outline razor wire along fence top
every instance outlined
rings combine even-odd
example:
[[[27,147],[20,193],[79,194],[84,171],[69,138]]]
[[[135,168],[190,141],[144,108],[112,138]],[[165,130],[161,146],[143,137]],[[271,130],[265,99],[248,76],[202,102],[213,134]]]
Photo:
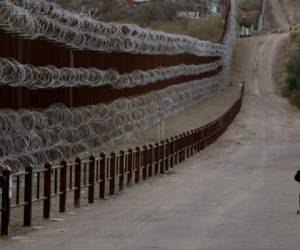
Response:
[[[218,70],[222,66],[222,62],[219,59],[219,61],[207,64],[193,65],[180,65],[168,67],[161,67],[145,71],[141,70],[136,70],[130,73],[123,74],[119,74],[117,70],[99,70],[96,68],[57,68],[53,66],[36,67],[32,65],[21,64],[13,59],[0,58],[0,77],[1,81],[0,85],[9,85],[15,87],[24,87],[32,89],[49,88],[72,87],[86,86],[93,87],[97,87],[105,85],[109,85],[116,89],[129,88],[146,85],[148,84],[180,77],[183,76],[192,76],[204,73]]]
[[[91,151],[93,149],[101,148],[107,150],[112,150],[118,143],[131,137],[135,134],[155,125],[162,119],[164,119],[176,113],[197,101],[203,100],[207,95],[218,88],[218,78],[211,78],[170,87],[164,90],[154,92],[150,94],[131,98],[125,98],[119,99],[109,104],[102,104],[77,108],[70,108],[60,105],[54,105],[43,111],[20,110],[16,111],[12,110],[3,110],[0,113],[0,142],[0,164],[3,166],[8,165],[16,171],[21,170],[28,164],[32,164],[36,168],[40,166],[47,161],[58,161],[64,158],[68,159],[76,155]]]
[[[23,171],[16,173],[12,173],[8,167],[3,170],[3,185],[1,213],[1,235],[8,235],[10,220],[10,213],[12,209],[23,208],[23,226],[31,226],[33,213],[33,204],[37,202],[43,202],[38,208],[43,208],[43,217],[46,219],[50,218],[51,211],[53,206],[52,203],[57,196],[58,202],[58,211],[64,213],[66,210],[66,201],[72,197],[75,207],[79,207],[83,196],[82,189],[88,189],[87,198],[89,203],[93,203],[96,195],[100,199],[104,199],[106,195],[113,195],[118,191],[122,191],[125,185],[129,185],[133,183],[139,183],[141,179],[145,181],[155,175],[166,173],[172,169],[178,164],[184,161],[216,141],[226,130],[240,110],[242,103],[244,88],[242,86],[240,97],[227,112],[217,119],[199,128],[195,129],[153,145],[138,147],[134,150],[122,151],[118,153],[113,152],[108,154],[98,152],[85,160],[80,158],[70,161],[62,160],[59,165],[53,165],[47,162],[42,169],[35,169],[29,164]]]
[[[221,69],[229,66],[235,34],[235,0],[231,1],[224,40],[224,44],[215,44],[190,37],[165,33],[141,28],[135,25],[103,23],[86,16],[82,16],[62,9],[55,4],[44,1],[29,0],[23,1],[23,5],[18,5],[8,0],[0,1],[0,28],[22,37],[33,39],[41,38],[68,46],[73,49],[112,52],[116,51],[124,53],[160,55],[167,55],[190,54],[199,57],[216,58],[221,57],[223,59],[203,64],[183,64],[144,70],[136,69],[132,72],[120,74],[117,69],[101,70],[97,68],[75,67],[37,66],[18,62],[19,58],[15,59],[0,58],[0,86],[15,88],[19,91],[15,93],[22,99],[23,88],[35,90],[69,88],[72,97],[72,87],[93,87],[97,93],[102,85],[108,85],[116,89],[132,88],[138,86],[143,87],[164,80],[176,79],[183,76],[193,76],[197,77],[203,73],[214,73],[208,77],[186,82],[142,95],[125,98],[120,98],[108,104],[101,103],[74,108],[66,106],[60,103],[52,105],[45,109],[6,109],[0,110],[0,169],[8,166],[15,172],[24,170],[25,166],[32,165],[35,169],[40,168],[47,162],[58,162],[64,159],[68,160],[78,156],[86,158],[88,153],[100,150],[112,150],[116,144],[158,123],[162,120],[199,101],[213,93],[225,83],[226,69],[219,73]]]
[[[24,6],[18,6],[7,0],[0,2],[0,21],[2,28],[10,32],[16,33],[34,39],[41,37],[64,44],[72,48],[77,49],[101,51],[109,52],[116,51],[120,51],[133,53],[154,54],[167,54],[171,55],[185,53],[194,54],[198,56],[224,55],[225,50],[224,46],[220,44],[215,44],[205,41],[201,41],[195,38],[181,35],[168,34],[163,32],[154,31],[147,29],[143,29],[135,25],[129,25],[105,24],[89,18],[80,17],[73,13],[64,17],[58,15],[54,15],[51,11],[47,11],[47,3],[38,1],[26,1],[33,4],[24,4]],[[59,10],[53,3],[48,9]],[[80,24],[84,24],[85,28]],[[78,23],[79,25],[72,25]]]

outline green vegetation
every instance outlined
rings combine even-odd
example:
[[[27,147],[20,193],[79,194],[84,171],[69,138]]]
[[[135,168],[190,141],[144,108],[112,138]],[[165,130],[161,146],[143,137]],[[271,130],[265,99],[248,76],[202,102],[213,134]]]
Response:
[[[197,20],[179,20],[171,22],[153,22],[150,27],[157,30],[161,30],[166,32],[182,34],[193,36],[205,40],[209,40],[215,42],[219,42],[222,36],[224,26],[223,19],[221,15],[213,15]]]
[[[261,0],[254,0],[248,1],[250,0],[243,0],[241,1],[240,1],[239,5],[239,9],[242,11],[246,12],[255,11],[260,11],[261,5]]]
[[[290,57],[288,61],[286,69],[287,71],[287,76],[284,84],[282,88],[282,96],[287,97],[290,101],[291,104],[296,106],[300,108],[300,48],[299,33],[294,32],[290,34],[293,36],[290,36],[292,41],[297,40],[297,48],[295,52]]]
[[[168,1],[154,0],[149,3],[137,7],[128,5],[127,1],[123,0],[73,0],[69,1],[61,0],[57,0],[58,3],[65,8],[86,13],[92,12],[96,19],[108,22],[127,23],[133,23],[141,26],[172,33],[183,34],[193,36],[205,40],[209,40],[215,42],[219,42],[223,33],[224,23],[221,15],[215,15],[201,18],[200,20],[195,20],[177,19],[177,11],[198,11],[203,14],[207,14],[206,4],[196,4],[192,1],[183,0],[174,2],[172,1]]]

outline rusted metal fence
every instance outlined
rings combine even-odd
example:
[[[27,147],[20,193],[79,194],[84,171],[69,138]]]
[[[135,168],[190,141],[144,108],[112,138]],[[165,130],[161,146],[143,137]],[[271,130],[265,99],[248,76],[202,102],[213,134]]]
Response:
[[[10,213],[12,209],[23,207],[23,226],[31,226],[32,222],[32,207],[35,202],[43,202],[43,217],[46,219],[50,218],[50,213],[52,208],[51,202],[54,197],[59,197],[59,212],[65,213],[66,209],[66,201],[71,192],[74,200],[74,206],[79,208],[81,199],[82,189],[88,189],[88,203],[94,203],[95,196],[102,200],[107,195],[113,195],[118,191],[122,191],[125,185],[138,184],[141,180],[145,181],[155,175],[166,173],[176,166],[213,143],[223,134],[240,110],[244,92],[244,87],[242,87],[240,98],[234,104],[226,113],[217,119],[199,128],[187,132],[152,145],[138,147],[117,153],[113,152],[108,155],[104,153],[100,153],[97,155],[92,155],[86,160],[78,158],[71,162],[63,160],[59,166],[54,166],[50,163],[46,164],[43,169],[35,169],[31,166],[27,166],[24,172],[12,174],[9,167],[4,169],[0,184],[2,188],[1,228],[1,235],[8,235],[10,220]]]

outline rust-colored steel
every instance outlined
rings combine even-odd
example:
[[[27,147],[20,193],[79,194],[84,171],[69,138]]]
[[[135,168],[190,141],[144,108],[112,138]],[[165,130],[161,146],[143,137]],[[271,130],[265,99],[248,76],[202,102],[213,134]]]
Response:
[[[128,151],[128,157],[127,162],[128,166],[127,173],[127,185],[131,185],[132,184],[133,172],[134,156],[133,151],[134,150],[130,149]]]
[[[155,143],[155,146],[154,151],[155,149],[154,162],[155,162],[154,165],[154,174],[156,175],[158,174],[159,166],[159,144],[157,143]]]
[[[153,159],[154,153],[154,148],[152,144],[150,144],[148,150],[148,177],[152,177],[153,175],[153,163],[154,157]]]
[[[144,181],[146,181],[148,177],[148,147],[144,145],[142,151],[142,176]]]
[[[140,175],[141,163],[141,152],[140,147],[136,147],[135,158],[135,182],[136,184],[139,183],[140,179]]]
[[[124,183],[125,171],[125,153],[122,149],[122,151],[120,151],[120,155],[119,160],[120,158],[119,167],[119,191],[122,191],[124,187]]]
[[[45,165],[44,180],[44,197],[43,214],[43,218],[48,219],[50,218],[51,202],[51,183],[52,170],[52,166],[50,163],[46,163]]]
[[[170,139],[170,168],[173,169],[174,167],[174,158],[175,144],[174,139],[172,136]]]
[[[89,176],[88,193],[88,201],[90,204],[94,203],[94,199],[95,185],[95,171],[96,163],[95,158],[92,154],[89,158]]]
[[[118,70],[121,74],[131,72],[135,70],[147,70],[159,67],[164,67],[182,64],[200,64],[213,62],[219,60],[221,57],[202,57],[184,54],[171,56],[165,55],[148,55],[121,53],[103,53],[91,51],[72,51],[69,49],[41,39],[31,40],[19,38],[6,33],[0,29],[0,39],[3,50],[0,49],[0,57],[17,59],[20,63],[31,64],[37,66],[53,65],[59,68],[73,66],[77,68],[79,67],[105,69],[114,68]],[[92,88],[88,87],[70,88],[47,89],[33,90],[18,87],[0,86],[0,108],[10,108],[14,109],[21,108],[45,108],[55,103],[62,103],[66,105],[75,107],[100,103],[107,103],[119,98],[146,94],[151,91],[163,89],[169,86],[183,83],[189,81],[210,77],[217,74],[222,70],[222,65],[218,69],[195,76],[187,76],[138,87],[118,90],[107,86]]]
[[[101,199],[105,199],[105,194],[106,178],[106,157],[105,153],[102,152],[100,155],[100,176],[99,193],[99,198]]]
[[[75,182],[74,200],[74,207],[80,207],[81,188],[81,178],[82,166],[82,162],[80,158],[76,158],[75,163],[75,178],[74,176]]]
[[[167,171],[169,171],[170,155],[170,142],[168,138],[166,141],[165,139],[165,156],[164,165],[165,163],[164,169]]]
[[[59,206],[59,212],[63,213],[66,211],[66,207],[67,191],[67,162],[66,160],[62,160],[61,162],[60,177],[60,189]]]
[[[24,197],[24,203],[25,201],[24,210],[24,218],[23,225],[26,226],[31,226],[32,218],[32,198],[33,174],[33,168],[31,165],[27,165],[25,169],[26,174],[25,177]]]
[[[116,153],[114,152],[112,152],[110,156],[110,164],[109,169],[110,167],[109,176],[109,193],[110,195],[114,195],[115,193],[115,186],[116,170]]]
[[[1,233],[0,231],[1,236],[7,236],[9,232],[10,214],[10,208],[11,198],[9,192],[10,194],[10,187],[11,169],[8,167],[7,167],[3,169],[2,174],[2,180],[3,184],[2,189],[2,198],[1,225]]]
[[[160,174],[165,174],[165,142],[163,141],[161,141],[159,145],[159,168]]]

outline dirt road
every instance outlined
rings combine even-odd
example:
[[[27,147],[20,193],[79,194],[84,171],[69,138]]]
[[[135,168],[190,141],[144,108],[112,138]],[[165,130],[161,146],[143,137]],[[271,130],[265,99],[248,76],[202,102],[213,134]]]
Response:
[[[288,18],[286,14],[282,5],[282,2],[279,0],[265,0],[267,1],[269,6],[269,10],[271,14],[272,22],[272,28],[277,28],[279,27],[285,30],[288,30],[289,28],[290,27]]]
[[[293,175],[300,166],[300,120],[299,113],[288,105],[284,100],[274,94],[272,72],[276,49],[283,41],[286,35],[269,35],[269,36],[247,39],[239,41],[237,51],[240,56],[238,67],[234,69],[236,79],[246,79],[246,93],[244,105],[241,113],[224,137],[218,142],[177,169],[169,176],[155,179],[119,195],[117,199],[112,199],[89,208],[89,212],[80,210],[76,216],[66,218],[64,222],[48,223],[45,228],[29,234],[24,239],[0,241],[0,249],[37,249],[50,250],[54,249],[83,250],[148,250],[152,249],[171,250],[220,249],[228,250],[253,249],[277,249],[288,250],[299,249],[300,243],[299,231],[300,225],[300,217],[296,215],[298,194],[298,187],[293,180]]]

